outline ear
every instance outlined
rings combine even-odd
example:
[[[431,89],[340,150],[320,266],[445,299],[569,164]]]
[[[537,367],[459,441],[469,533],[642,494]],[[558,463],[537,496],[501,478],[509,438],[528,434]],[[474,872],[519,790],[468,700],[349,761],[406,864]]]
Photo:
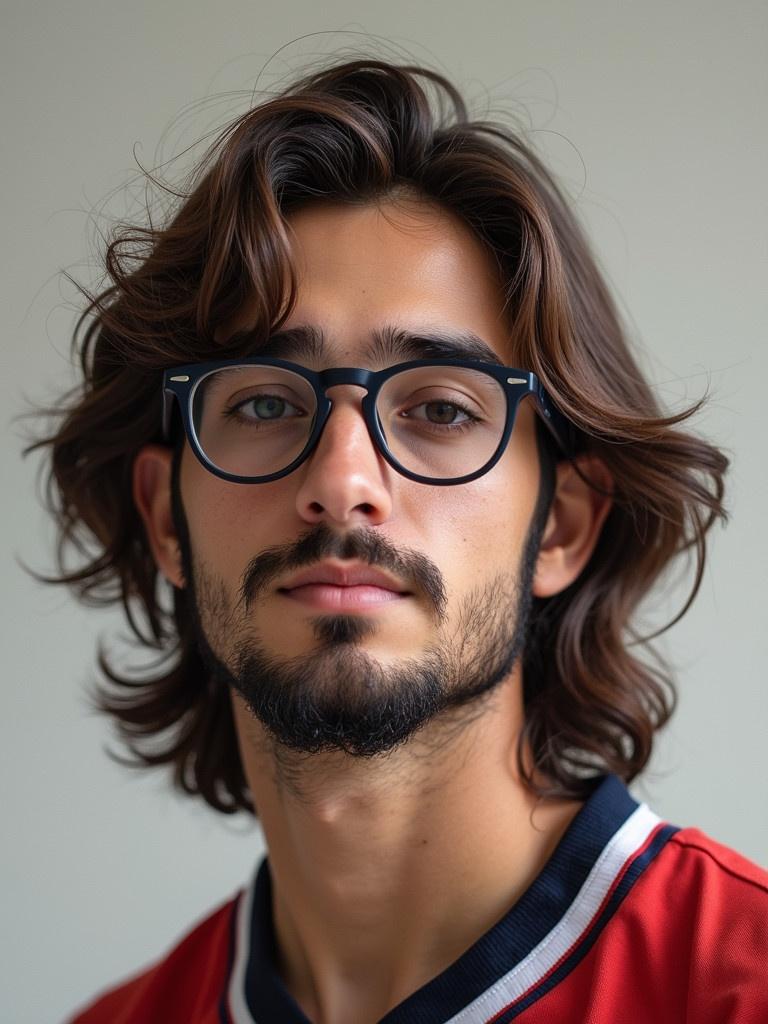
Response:
[[[181,552],[173,521],[171,502],[171,470],[173,453],[169,448],[158,445],[147,445],[138,452],[133,465],[133,500],[143,521],[153,556],[159,570],[174,587],[183,588],[185,582],[182,569]]]
[[[612,504],[613,479],[603,461],[595,456],[585,454],[558,464],[555,492],[540,546],[532,593],[537,597],[549,597],[559,593],[575,581],[590,559],[598,540],[603,524]]]

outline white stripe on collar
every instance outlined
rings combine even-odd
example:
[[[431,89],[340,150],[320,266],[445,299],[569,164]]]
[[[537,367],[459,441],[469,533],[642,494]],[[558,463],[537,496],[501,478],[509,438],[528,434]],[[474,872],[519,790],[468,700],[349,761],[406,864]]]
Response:
[[[253,878],[238,902],[234,941],[235,946],[227,993],[229,1013],[234,1024],[256,1024],[248,1007],[245,994],[252,914],[252,910],[256,886],[257,868]]]

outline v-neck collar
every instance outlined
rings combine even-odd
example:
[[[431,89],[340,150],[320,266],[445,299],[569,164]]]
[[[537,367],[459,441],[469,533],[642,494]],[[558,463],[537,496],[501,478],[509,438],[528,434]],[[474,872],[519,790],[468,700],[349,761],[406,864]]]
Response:
[[[386,1014],[379,1024],[473,1024],[490,1019],[511,1006],[521,1004],[556,969],[561,973],[564,959],[592,932],[609,903],[629,884],[675,829],[660,829],[661,820],[644,805],[639,805],[617,777],[605,775],[568,827],[559,844],[529,888],[503,917],[445,970]],[[227,1024],[311,1024],[280,979],[272,916],[272,884],[267,857],[238,904],[235,944],[226,1002]],[[634,862],[633,874],[627,875],[627,867]]]

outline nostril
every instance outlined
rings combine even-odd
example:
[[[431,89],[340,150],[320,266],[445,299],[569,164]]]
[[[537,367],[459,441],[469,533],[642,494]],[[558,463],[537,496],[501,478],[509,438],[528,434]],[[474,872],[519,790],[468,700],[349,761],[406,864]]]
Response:
[[[358,507],[364,514],[368,515],[372,514],[374,510],[374,506],[369,503],[361,503]]]

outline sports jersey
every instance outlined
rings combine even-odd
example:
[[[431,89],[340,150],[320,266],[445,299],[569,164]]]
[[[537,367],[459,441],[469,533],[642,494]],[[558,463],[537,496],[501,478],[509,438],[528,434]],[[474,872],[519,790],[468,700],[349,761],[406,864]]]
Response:
[[[695,829],[673,827],[635,800],[617,777],[605,776],[577,814],[541,872],[515,905],[453,964],[385,1015],[380,1024],[637,1024],[764,1024],[768,1021],[768,873]],[[311,1024],[283,984],[277,969],[269,863],[265,858],[247,888],[200,923],[159,964],[108,993],[74,1019],[73,1024]]]

